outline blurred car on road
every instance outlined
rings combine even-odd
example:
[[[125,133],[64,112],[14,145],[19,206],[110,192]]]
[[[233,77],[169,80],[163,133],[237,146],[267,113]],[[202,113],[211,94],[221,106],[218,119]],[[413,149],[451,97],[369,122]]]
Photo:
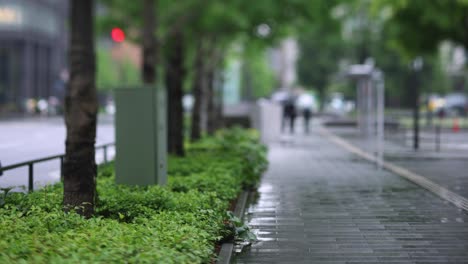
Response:
[[[340,93],[334,93],[332,94],[331,94],[325,105],[324,109],[325,113],[335,115],[342,116],[347,114],[354,110],[355,106],[354,102],[347,100],[345,100],[344,95]]]
[[[444,106],[444,111],[445,109],[447,115],[452,116],[466,116],[468,108],[468,99],[466,95],[462,93],[453,93],[446,95],[444,99],[445,103]]]
[[[431,112],[436,114],[441,117],[450,116],[466,116],[468,112],[468,97],[463,93],[451,93],[444,96],[440,96],[435,94],[430,95],[427,99],[427,109]]]

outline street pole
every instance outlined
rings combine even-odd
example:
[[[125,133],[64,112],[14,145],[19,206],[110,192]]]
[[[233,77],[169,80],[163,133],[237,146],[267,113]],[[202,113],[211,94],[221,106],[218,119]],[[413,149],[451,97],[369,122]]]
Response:
[[[418,150],[419,148],[419,104],[418,100],[419,96],[419,89],[416,78],[417,73],[414,70],[412,78],[413,98],[413,146],[414,150]]]
[[[357,121],[358,129],[362,137],[363,133],[364,135],[363,128],[363,118],[364,114],[362,105],[363,103],[364,98],[362,90],[363,88],[363,80],[359,80],[357,86],[357,108],[356,106],[357,112]]]
[[[411,87],[409,87],[413,89],[413,125],[413,146],[414,150],[418,150],[419,148],[419,117],[420,119],[419,110],[419,99],[420,95],[419,86],[419,73],[423,66],[423,61],[421,57],[417,57],[413,62],[413,66],[412,64],[413,71],[411,81]]]
[[[372,144],[370,139],[372,138],[373,134],[373,124],[374,126],[373,119],[373,87],[371,79],[369,78],[366,82],[366,96],[367,100],[366,111],[366,119],[367,117],[366,124],[366,134],[370,144],[369,149],[372,149]]]
[[[385,101],[384,94],[385,96],[384,76],[382,72],[378,71],[376,75],[376,82],[377,104],[377,159],[378,169],[382,169],[383,165],[384,141],[384,132],[385,120],[384,113]]]

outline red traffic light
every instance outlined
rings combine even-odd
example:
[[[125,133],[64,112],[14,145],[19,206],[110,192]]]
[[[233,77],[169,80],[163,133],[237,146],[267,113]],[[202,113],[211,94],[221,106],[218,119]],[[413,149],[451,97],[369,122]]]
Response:
[[[115,27],[117,28],[113,28],[111,32],[111,37],[113,41],[119,43],[124,41],[125,39],[125,34],[123,30],[119,28]]]

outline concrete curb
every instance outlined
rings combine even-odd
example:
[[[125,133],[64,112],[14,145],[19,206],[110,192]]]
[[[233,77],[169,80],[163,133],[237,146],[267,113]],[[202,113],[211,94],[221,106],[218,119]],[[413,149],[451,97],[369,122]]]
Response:
[[[423,176],[419,175],[385,160],[382,165],[383,168],[404,178],[426,189],[435,194],[441,198],[455,205],[455,206],[468,212],[468,199],[461,196],[430,180]],[[371,162],[377,163],[377,159],[372,155],[357,147],[353,145],[347,141],[335,135],[324,127],[320,127],[320,134],[324,136],[329,140],[352,153],[353,153]]]
[[[230,263],[234,247],[234,243],[230,242],[227,242],[222,244],[221,249],[216,262],[218,264],[228,264]],[[250,191],[243,191],[238,198],[234,212],[234,215],[239,218],[242,219],[244,214]]]

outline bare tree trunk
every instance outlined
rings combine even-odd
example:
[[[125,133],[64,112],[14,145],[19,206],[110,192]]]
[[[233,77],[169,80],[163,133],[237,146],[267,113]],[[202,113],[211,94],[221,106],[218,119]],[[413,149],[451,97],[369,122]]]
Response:
[[[217,97],[216,95],[217,101],[215,105],[215,119],[216,123],[215,125],[216,129],[220,129],[225,126],[224,125],[223,115],[224,101],[224,80],[223,69],[219,68],[221,69],[217,70],[216,77],[215,76],[216,81],[216,85]]]
[[[215,128],[216,130],[220,129],[224,126],[223,121],[223,102],[224,92],[223,94],[224,76],[223,72],[224,68],[224,53],[221,49],[217,57],[217,66],[215,72],[214,84],[215,86],[215,112],[214,116],[215,124]]]
[[[201,137],[201,123],[202,105],[202,101],[204,96],[203,89],[204,67],[203,48],[203,44],[200,39],[197,46],[195,61],[195,74],[193,90],[194,102],[194,106],[192,110],[191,125],[191,141],[198,141]]]
[[[181,31],[177,31],[171,38],[170,42],[172,47],[168,51],[167,55],[166,70],[165,72],[166,76],[166,83],[168,91],[168,138],[168,152],[182,157],[185,153],[184,148],[184,126],[182,101],[183,93],[183,82],[185,78],[184,61],[184,38]]]
[[[323,86],[319,86],[318,89],[319,105],[319,110],[321,113],[324,109],[325,103],[325,87]]]
[[[202,74],[201,81],[202,96],[200,100],[201,101],[200,120],[200,127],[202,135],[207,132],[208,120],[208,106],[207,93],[210,91],[207,91],[207,85],[208,81],[207,70],[209,66],[206,57],[206,53],[204,53],[204,66]]]
[[[90,217],[94,212],[96,189],[96,178],[97,170],[95,160],[95,146],[97,114],[98,107],[95,83],[95,63],[93,23],[94,19],[93,10],[94,0],[72,0],[70,8],[71,21],[70,62],[70,79],[65,102],[65,121],[67,130],[66,145],[66,152],[64,162],[64,197],[63,202],[65,210],[75,210],[86,217]]]
[[[213,135],[216,129],[215,126],[215,119],[216,115],[215,110],[215,104],[214,100],[215,94],[214,87],[214,83],[215,67],[212,66],[214,65],[210,65],[211,67],[207,70],[206,77],[206,104],[207,126],[207,131],[208,135]]]
[[[155,4],[155,0],[144,0],[143,7],[143,18],[144,22],[143,29],[143,43],[142,66],[142,79],[145,84],[152,84],[156,83],[156,77],[157,75],[156,68],[158,57],[158,49],[157,42],[155,38],[156,25],[156,17],[154,8],[156,3]]]
[[[218,98],[218,94],[217,75],[222,67],[222,49],[218,48],[212,49],[209,64],[207,71],[207,93],[206,97],[207,103],[207,131],[209,135],[213,135],[215,131],[219,128],[217,110]],[[215,38],[212,43],[214,46]]]

